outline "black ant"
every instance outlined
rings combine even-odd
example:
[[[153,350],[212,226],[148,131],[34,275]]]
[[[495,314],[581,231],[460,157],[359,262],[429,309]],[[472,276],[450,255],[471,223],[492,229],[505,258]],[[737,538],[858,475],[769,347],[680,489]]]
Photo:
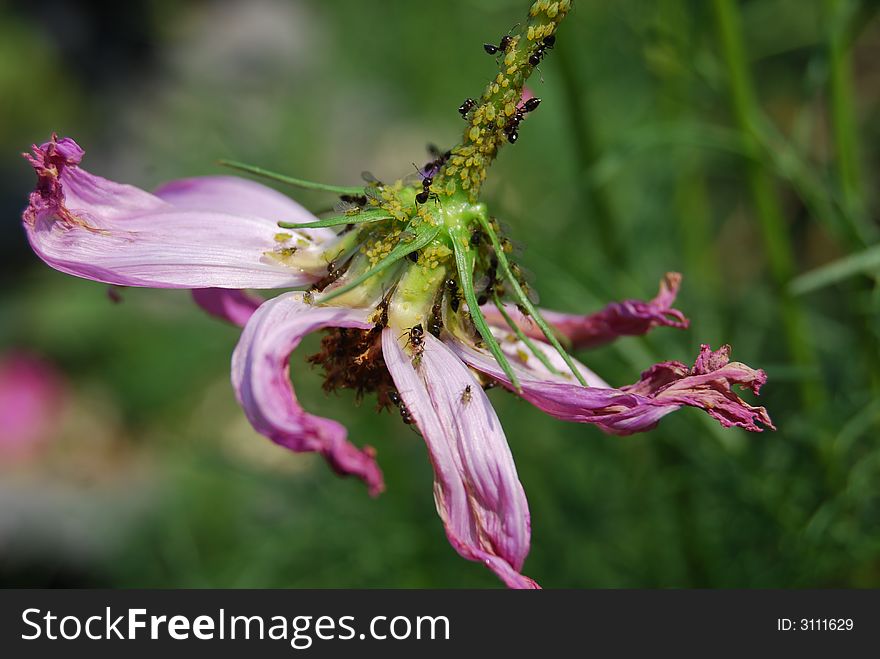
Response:
[[[424,166],[423,171],[425,175],[432,177],[436,175],[452,154],[451,149],[443,152],[435,145],[429,143],[428,148],[429,154],[434,158]]]
[[[494,55],[500,52],[506,52],[513,40],[512,35],[504,35],[497,46],[487,43],[483,45],[484,50],[490,55]]]
[[[408,336],[406,344],[412,346],[414,354],[418,356],[424,351],[424,330],[421,322],[408,330],[405,334],[409,335]]]
[[[466,116],[477,104],[475,100],[471,98],[467,98],[460,106],[458,110],[462,117],[466,119]]]
[[[399,408],[400,413],[403,423],[407,425],[411,425],[414,421],[407,407],[402,403],[400,403]]]
[[[545,36],[542,42],[530,56],[529,59],[529,64],[536,67],[541,61],[545,55],[545,52],[553,48],[556,40],[555,35],[551,35]]]
[[[474,247],[478,247],[483,238],[483,232],[479,229],[474,229],[471,235],[470,240],[470,245]]]
[[[453,312],[457,314],[460,302],[458,295],[458,287],[457,283],[454,279],[450,278],[446,280],[445,285],[450,295],[450,305]]]
[[[525,114],[532,112],[540,105],[541,99],[537,97],[532,97],[525,102],[514,114],[508,121],[504,127],[504,131],[507,138],[510,143],[515,143],[518,138],[518,127],[525,117]]]
[[[392,391],[387,392],[387,396],[391,403],[398,407],[401,403],[401,398],[398,392],[394,390],[390,390]]]
[[[442,308],[440,302],[438,301],[432,306],[431,321],[429,327],[429,332],[435,337],[439,338],[443,326],[442,321]]]
[[[334,259],[327,264],[327,275],[312,285],[312,290],[322,291],[328,286],[338,280],[346,271],[351,263],[347,261],[339,266]]]
[[[438,201],[439,201],[439,195],[430,191],[430,187],[433,182],[433,176],[429,175],[422,175],[422,173],[413,162],[413,165],[422,177],[422,189],[415,197],[416,203],[423,204],[427,202],[430,197]]]

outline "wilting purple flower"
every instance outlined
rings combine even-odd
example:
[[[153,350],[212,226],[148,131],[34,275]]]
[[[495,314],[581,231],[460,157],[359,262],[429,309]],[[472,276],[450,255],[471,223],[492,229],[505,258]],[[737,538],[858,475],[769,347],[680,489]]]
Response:
[[[289,376],[289,356],[307,333],[327,329],[321,352],[310,359],[325,369],[327,387],[376,393],[380,406],[398,405],[404,421],[415,425],[426,442],[435,474],[434,499],[451,545],[466,559],[482,562],[511,587],[534,588],[536,583],[520,573],[531,542],[528,505],[500,423],[483,389],[499,382],[553,417],[592,424],[620,436],[652,428],[665,415],[683,406],[702,408],[722,424],[756,431],[773,426],[764,408],[749,406],[733,392],[734,385],[757,392],[765,380],[764,372],[730,360],[728,346],[714,352],[704,345],[692,369],[676,361],[651,366],[634,385],[615,388],[544,340],[529,317],[512,307],[470,309],[457,290],[467,284],[459,261],[458,276],[448,274],[444,263],[465,253],[461,244],[486,245],[484,236],[457,233],[460,216],[446,220],[451,242],[437,240],[440,229],[426,219],[421,227],[426,240],[394,233],[394,217],[386,217],[393,242],[377,228],[365,233],[296,224],[316,223],[316,218],[286,196],[254,182],[232,177],[191,178],[166,184],[153,194],[92,175],[78,167],[83,152],[71,138],[53,139],[28,156],[40,179],[22,218],[33,250],[53,268],[85,278],[117,285],[192,289],[196,302],[213,315],[245,327],[232,357],[232,382],[239,401],[254,428],[278,444],[298,452],[319,452],[336,472],[361,478],[374,496],[385,487],[373,448],[352,445],[340,423],[308,413],[298,403]],[[687,327],[687,319],[672,306],[681,278],[669,273],[653,301],[624,301],[587,316],[545,312],[556,331],[576,346],[598,345],[622,335],[642,334],[656,326]],[[239,289],[309,288],[264,300]],[[469,266],[494,271],[503,256],[496,244],[495,257]],[[384,270],[378,264],[411,243],[414,247]],[[489,333],[476,333],[472,327],[485,316]],[[373,211],[368,208],[351,214],[352,221]],[[424,219],[426,206],[414,206]]]
[[[62,379],[56,368],[45,360],[26,352],[12,351],[0,356],[0,459],[10,459],[24,457],[33,453],[41,443],[49,439],[60,418],[64,388]]]

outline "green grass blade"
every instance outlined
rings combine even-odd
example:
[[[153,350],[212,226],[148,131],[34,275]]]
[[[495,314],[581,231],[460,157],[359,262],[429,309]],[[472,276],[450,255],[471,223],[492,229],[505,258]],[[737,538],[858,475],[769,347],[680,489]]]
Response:
[[[802,274],[792,280],[789,286],[790,292],[794,295],[802,295],[832,285],[859,274],[880,271],[880,245],[875,245],[865,250],[847,256],[815,269]]]

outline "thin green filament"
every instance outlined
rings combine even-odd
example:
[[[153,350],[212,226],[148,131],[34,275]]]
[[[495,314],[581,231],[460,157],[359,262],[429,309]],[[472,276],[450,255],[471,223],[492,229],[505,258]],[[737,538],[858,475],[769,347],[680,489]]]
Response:
[[[545,353],[537,348],[528,336],[523,332],[521,327],[511,319],[497,293],[493,293],[493,302],[506,322],[519,340],[525,344],[533,354],[551,373],[559,375],[559,371],[550,363]]]
[[[382,272],[409,254],[425,247],[436,238],[440,231],[439,227],[434,229],[423,232],[413,240],[408,242],[404,240],[399,241],[389,254],[374,266],[363,273],[342,287],[333,290],[317,299],[317,304],[323,304],[354,289],[371,277]]]
[[[506,357],[483,316],[478,303],[473,284],[474,259],[470,257],[461,244],[462,235],[456,231],[452,236],[452,242],[460,284],[470,311],[474,324],[487,345],[490,351],[518,393],[522,391],[519,381]]]
[[[378,210],[374,211],[365,211],[352,215],[341,215],[305,223],[287,222],[278,222],[278,227],[293,229],[322,228],[353,224],[359,224],[389,219],[393,217],[383,210]]]
[[[480,214],[476,216],[489,237],[497,256],[499,264],[505,276],[514,290],[515,296],[519,303],[525,308],[551,344],[557,351],[576,378],[584,387],[588,386],[587,382],[568,354],[559,342],[552,330],[529,299],[522,289],[518,281],[511,271],[509,263],[497,235],[486,218]]]
[[[223,166],[264,178],[304,189],[322,191],[337,194],[360,195],[364,193],[364,187],[358,187],[336,186],[291,177],[270,171],[260,167],[235,161],[225,160],[221,160],[217,163]]]

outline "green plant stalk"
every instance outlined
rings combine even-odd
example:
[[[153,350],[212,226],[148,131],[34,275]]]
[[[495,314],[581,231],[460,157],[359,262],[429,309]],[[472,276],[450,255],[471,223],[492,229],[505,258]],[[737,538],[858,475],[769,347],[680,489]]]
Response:
[[[582,191],[582,198],[588,204],[587,212],[595,226],[601,248],[608,262],[624,269],[628,256],[619,229],[619,223],[615,216],[611,199],[605,187],[600,183],[593,180],[589,173],[600,159],[600,152],[597,146],[597,140],[590,127],[593,123],[590,119],[588,106],[584,99],[584,87],[579,82],[576,68],[571,55],[571,47],[561,42],[557,47],[558,53],[559,68],[562,78],[562,88],[571,131],[572,143],[577,164],[579,186]]]
[[[556,30],[572,8],[573,0],[536,0],[531,6],[526,21],[509,32],[510,42],[505,51],[497,53],[498,73],[486,86],[481,96],[465,114],[467,123],[460,143],[451,149],[450,157],[434,178],[433,189],[452,197],[457,191],[465,191],[472,201],[476,201],[488,170],[499,150],[509,140],[505,133],[505,126],[516,114],[525,82],[537,67],[530,59],[535,55],[539,59],[553,51],[541,46],[546,39],[555,39]]]
[[[858,146],[858,134],[852,76],[852,62],[851,53],[853,42],[850,36],[852,22],[845,13],[845,3],[841,0],[825,0],[824,7],[829,32],[828,45],[831,122],[836,155],[837,176],[840,186],[842,201],[847,214],[853,218],[852,223],[863,245],[873,243],[876,238],[876,232],[866,219],[866,204]],[[865,345],[869,363],[868,368],[870,381],[875,393],[880,392],[880,351],[877,344],[875,325],[877,321],[876,314],[869,314],[863,321],[860,336]],[[856,282],[852,287],[857,292],[866,287],[877,289],[877,274],[872,281]]]
[[[689,289],[693,290],[698,300],[697,308],[702,312],[713,307],[712,302],[721,299],[722,282],[713,235],[711,199],[706,185],[704,153],[700,149],[678,147],[683,153],[676,174],[673,200],[685,266],[685,274]],[[677,33],[684,43],[679,46],[678,56],[691,60],[695,58],[694,45],[696,37],[691,13],[683,0],[664,0],[658,4],[659,17],[667,31]],[[661,105],[661,114],[673,122],[680,108],[694,107],[694,100],[689,92],[689,68],[683,67],[660,75],[664,96]],[[716,335],[721,314],[703,313],[699,324],[709,336]]]
[[[803,309],[786,288],[795,273],[795,260],[783,213],[774,189],[774,183],[757,157],[760,149],[756,128],[759,112],[747,66],[738,7],[733,0],[713,0],[716,28],[729,81],[733,116],[747,143],[747,148],[756,155],[745,163],[748,185],[760,227],[766,255],[779,300],[780,315],[789,353],[793,363],[802,369],[806,375],[800,382],[801,397],[806,410],[817,411],[824,405],[826,394],[820,380],[815,377],[818,365]]]
[[[840,12],[844,3],[839,0],[825,0],[824,4],[829,33],[828,47],[830,86],[831,118],[836,154],[836,162],[843,201],[848,211],[858,217],[862,218],[864,211],[864,196],[857,143],[857,135],[852,78],[851,44],[847,39],[846,22]]]

